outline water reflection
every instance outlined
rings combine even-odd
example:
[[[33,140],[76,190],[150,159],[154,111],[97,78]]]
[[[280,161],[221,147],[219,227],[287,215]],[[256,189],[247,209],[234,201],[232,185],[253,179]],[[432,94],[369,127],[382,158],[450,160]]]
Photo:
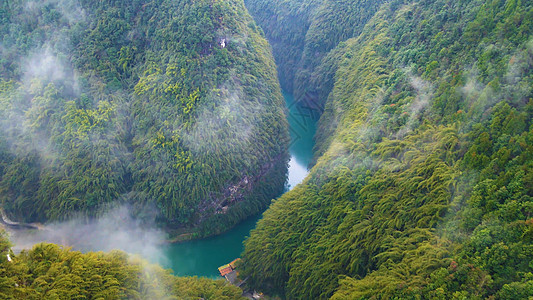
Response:
[[[290,151],[291,159],[289,164],[288,179],[288,187],[291,189],[304,180],[308,173],[308,167],[313,157],[314,136],[316,129],[317,111],[307,105],[296,102],[292,94],[284,93],[284,96],[288,110],[288,117],[291,139]]]

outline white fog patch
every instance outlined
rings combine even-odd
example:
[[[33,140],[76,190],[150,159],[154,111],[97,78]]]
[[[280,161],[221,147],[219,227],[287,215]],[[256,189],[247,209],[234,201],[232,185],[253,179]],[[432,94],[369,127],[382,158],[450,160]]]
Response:
[[[469,113],[470,121],[476,122],[483,118],[487,108],[492,106],[498,102],[500,97],[498,96],[490,86],[481,83],[477,80],[478,76],[478,70],[474,67],[466,72],[467,76],[466,84],[460,89],[461,95],[465,101],[466,106]]]
[[[228,140],[238,141],[241,143],[251,143],[252,130],[256,124],[251,124],[249,120],[253,120],[255,116],[259,116],[263,110],[262,106],[259,102],[248,99],[241,87],[235,83],[227,83],[218,89],[212,91],[208,98],[207,103],[216,103],[216,107],[208,106],[203,106],[191,132],[184,137],[184,141],[188,147],[190,151],[196,155],[203,153],[212,153],[212,151],[221,151],[220,155],[225,155],[234,151],[239,151],[232,145],[223,142]]]
[[[45,47],[44,49],[36,51],[34,54],[24,59],[22,64],[23,74],[23,81],[28,88],[31,84],[35,79],[42,79],[48,81],[63,81],[66,77],[66,68],[64,63],[55,55],[51,51],[50,47]]]
[[[432,84],[428,81],[425,80],[420,77],[413,75],[411,71],[407,71],[406,73],[408,76],[410,85],[414,88],[416,92],[416,96],[414,100],[410,103],[408,112],[409,116],[407,121],[405,125],[398,131],[397,136],[399,137],[403,137],[415,127],[418,120],[421,114],[423,113],[430,103],[433,97],[434,93]]]
[[[528,72],[533,65],[533,39],[526,44],[524,49],[517,50],[511,56],[507,66],[507,71],[504,77],[504,84],[503,96],[508,95],[515,95],[510,99],[517,101],[527,100],[533,92],[533,87],[528,82],[527,78]]]
[[[3,136],[12,153],[27,154],[31,152],[37,152],[43,158],[43,162],[49,161],[57,156],[50,148],[50,138],[46,132],[41,130],[36,130],[34,121],[49,117],[49,113],[45,107],[48,100],[40,96],[48,83],[61,83],[55,87],[60,88],[62,86],[68,89],[75,94],[79,94],[79,88],[77,84],[77,77],[73,71],[68,67],[66,62],[56,56],[52,51],[50,47],[45,47],[40,50],[34,50],[31,54],[24,58],[20,62],[22,73],[21,83],[16,92],[17,96],[8,96],[0,111],[3,117],[0,121],[0,131],[4,132]]]
[[[246,49],[246,45],[249,39],[248,33],[244,33],[238,36],[231,33],[233,32],[226,30],[218,30],[216,33],[216,39],[218,43],[221,48],[225,48],[231,45],[236,49],[242,54],[245,48]]]
[[[470,99],[478,96],[479,94],[483,89],[483,85],[480,84],[476,79],[477,75],[475,74],[470,74],[468,77],[466,84],[461,88],[461,91],[466,98],[466,99]]]
[[[152,262],[163,264],[167,263],[167,258],[164,253],[162,245],[167,235],[162,230],[157,229],[153,219],[149,220],[145,218],[141,221],[133,216],[128,206],[121,206],[110,210],[98,219],[89,222],[82,218],[75,218],[66,222],[48,224],[43,230],[35,231],[12,231],[10,238],[14,245],[13,249],[17,252],[23,249],[31,249],[35,244],[46,242],[60,244],[83,252],[121,250],[131,254],[140,255]]]
[[[77,0],[50,0],[38,1],[28,0],[24,8],[28,12],[38,12],[41,8],[45,6],[52,5],[58,9],[61,13],[64,18],[66,18],[71,25],[77,23],[86,19],[86,15],[85,11]]]

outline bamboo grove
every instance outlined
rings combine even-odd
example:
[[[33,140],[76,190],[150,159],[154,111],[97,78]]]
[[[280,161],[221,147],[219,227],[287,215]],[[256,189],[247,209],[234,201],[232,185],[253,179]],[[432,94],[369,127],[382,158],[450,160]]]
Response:
[[[276,58],[294,60],[297,55],[316,57],[311,73],[309,92],[314,93],[325,106],[316,137],[316,162],[306,182],[273,202],[245,243],[244,266],[250,285],[286,299],[524,299],[533,296],[533,38],[533,2],[524,0],[398,1],[260,1],[248,0],[250,11],[269,37],[283,36],[282,28],[299,22],[299,12],[314,9],[313,13],[302,14],[302,20],[310,27],[276,42],[296,40],[322,44],[309,46],[303,43],[294,48],[274,49]],[[342,22],[346,12],[361,9],[370,17],[358,16],[356,23]],[[290,81],[295,79],[290,70],[279,69]],[[277,20],[264,21],[272,11],[278,15]],[[322,23],[320,17],[325,15],[336,22]],[[313,30],[317,21],[326,30]],[[330,39],[335,37],[337,45],[331,48]],[[296,63],[296,67],[306,67],[305,63]],[[292,56],[285,51],[299,51]],[[253,9],[263,6],[270,10]]]
[[[248,216],[258,212],[283,191],[286,174],[288,133],[275,67],[269,47],[241,1],[139,1],[3,1],[0,5],[0,73],[0,203],[11,218],[28,222],[64,220],[76,216],[93,218],[117,203],[128,203],[140,215],[153,208],[159,212],[158,222],[171,228],[196,227],[197,234],[204,236],[222,232]],[[240,188],[238,193],[230,192],[236,186]]]
[[[241,299],[242,290],[234,286],[228,285],[222,280],[213,280],[205,278],[185,277],[174,277],[168,270],[164,270],[158,266],[150,264],[138,257],[131,257],[125,253],[118,251],[108,253],[94,252],[84,254],[52,244],[40,244],[15,256],[10,249],[10,245],[2,229],[0,240],[0,298],[5,299],[167,299],[195,299],[228,300]]]

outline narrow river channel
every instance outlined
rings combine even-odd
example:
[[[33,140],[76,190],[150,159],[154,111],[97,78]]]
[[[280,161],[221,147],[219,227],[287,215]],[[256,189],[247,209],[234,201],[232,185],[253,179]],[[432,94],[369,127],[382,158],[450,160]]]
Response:
[[[240,256],[243,249],[243,242],[262,215],[258,215],[248,219],[229,231],[221,235],[206,239],[189,241],[182,243],[169,245],[165,250],[168,261],[165,266],[172,269],[176,275],[185,276],[201,276],[215,278],[219,276],[217,268]],[[313,139],[316,129],[316,114],[310,109],[295,102],[294,98],[291,94],[283,93],[288,110],[288,119],[292,141],[290,147],[291,160],[289,165],[288,184],[288,190],[301,183],[308,173],[307,167],[312,160]]]

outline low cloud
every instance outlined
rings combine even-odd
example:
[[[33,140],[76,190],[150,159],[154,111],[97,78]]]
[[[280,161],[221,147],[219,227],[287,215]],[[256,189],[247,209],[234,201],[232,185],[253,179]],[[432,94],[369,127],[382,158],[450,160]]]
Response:
[[[409,116],[407,122],[404,127],[399,130],[397,134],[398,137],[403,137],[415,127],[417,126],[417,122],[421,114],[423,113],[430,103],[434,95],[433,88],[432,84],[428,81],[425,80],[420,77],[413,75],[410,70],[405,73],[408,75],[410,85],[416,92],[416,96],[414,100],[410,103],[408,112]]]
[[[73,24],[77,23],[86,19],[86,15],[85,11],[77,0],[54,0],[36,1],[28,0],[24,8],[28,12],[37,12],[41,10],[45,6],[51,5],[57,8],[61,13],[64,18],[68,20],[69,24]]]
[[[75,218],[69,221],[60,223],[54,223],[47,225],[41,230],[20,230],[12,231],[10,238],[14,245],[13,249],[17,252],[23,249],[30,249],[33,245],[44,242],[60,244],[83,252],[92,251],[100,251],[121,250],[131,254],[138,254],[154,263],[167,264],[167,260],[162,245],[166,238],[166,234],[155,226],[155,212],[152,218],[145,218],[141,220],[134,217],[131,209],[126,204],[110,210],[96,220],[88,221],[82,218]]]
[[[28,87],[34,79],[44,79],[48,81],[56,81],[65,80],[67,73],[67,69],[62,61],[55,55],[51,51],[50,47],[44,47],[44,50],[40,49],[33,54],[24,59],[22,69],[24,70],[23,81]]]

